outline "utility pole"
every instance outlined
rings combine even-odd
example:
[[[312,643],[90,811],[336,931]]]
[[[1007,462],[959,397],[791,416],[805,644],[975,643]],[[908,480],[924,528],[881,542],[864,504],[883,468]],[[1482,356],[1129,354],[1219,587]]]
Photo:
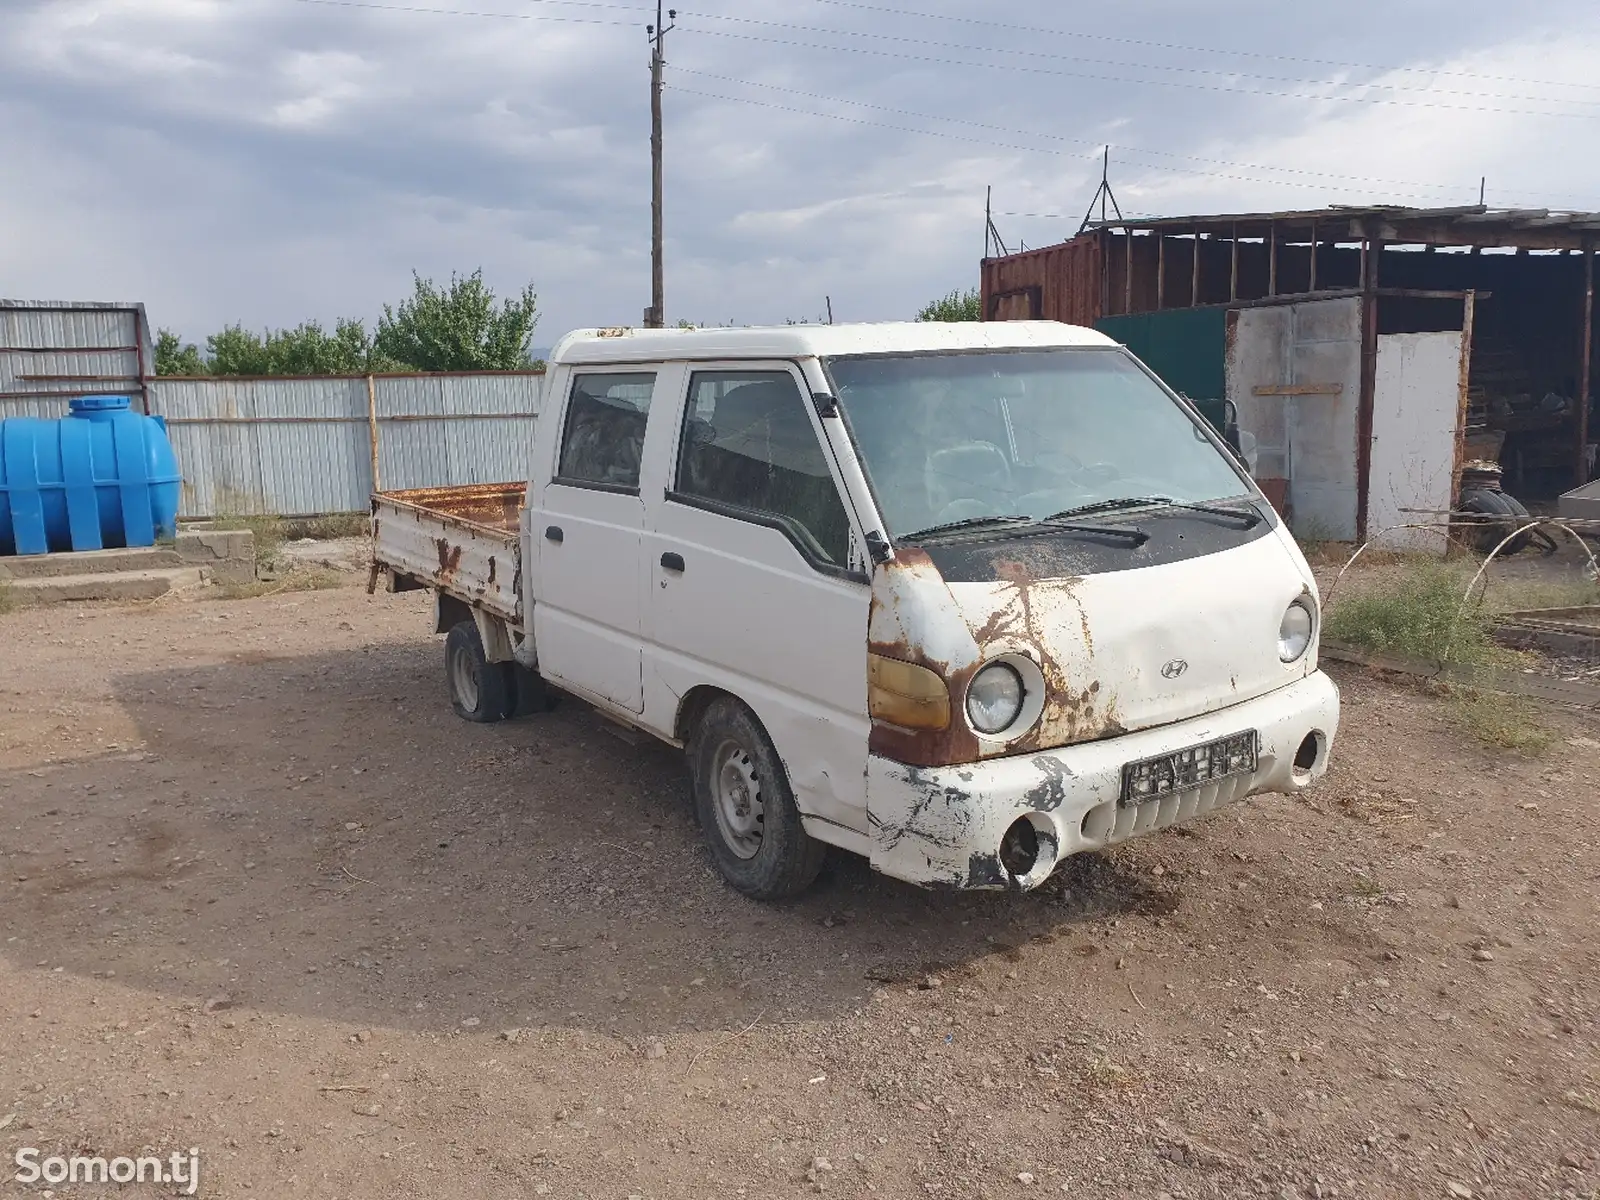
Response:
[[[652,222],[652,303],[644,312],[644,325],[648,328],[661,328],[664,324],[663,209],[662,97],[664,36],[674,26],[663,26],[661,0],[657,0],[657,16],[655,24],[647,27],[652,49],[650,64],[651,90]],[[675,20],[675,10],[667,10],[667,20]]]

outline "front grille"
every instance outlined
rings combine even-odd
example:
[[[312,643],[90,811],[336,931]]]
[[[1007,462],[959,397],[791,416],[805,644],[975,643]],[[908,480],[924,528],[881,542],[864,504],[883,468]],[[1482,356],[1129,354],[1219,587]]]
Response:
[[[1257,774],[1230,776],[1188,791],[1169,794],[1137,805],[1116,807],[1114,823],[1105,840],[1108,845],[1184,822],[1245,796],[1256,785]]]

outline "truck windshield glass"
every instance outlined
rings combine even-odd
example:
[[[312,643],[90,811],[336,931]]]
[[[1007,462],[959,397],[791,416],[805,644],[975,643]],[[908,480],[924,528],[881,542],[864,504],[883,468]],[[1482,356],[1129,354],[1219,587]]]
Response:
[[[1107,349],[1046,349],[830,359],[827,364],[890,533],[903,536],[961,521],[970,530],[1013,528],[1017,518],[1036,520],[1074,509],[1129,497],[1162,497],[1193,504],[1248,495],[1244,479],[1189,415],[1123,351]],[[980,522],[974,518],[1009,518],[1013,521]]]

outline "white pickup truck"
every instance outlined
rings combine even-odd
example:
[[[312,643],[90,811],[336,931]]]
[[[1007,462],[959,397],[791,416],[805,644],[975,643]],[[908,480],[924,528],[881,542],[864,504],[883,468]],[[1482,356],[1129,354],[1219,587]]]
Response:
[[[432,588],[454,709],[469,721],[498,721],[559,689],[686,751],[697,812],[715,862],[733,887],[769,899],[808,887],[829,844],[867,857],[876,870],[929,887],[1034,888],[1067,856],[1187,821],[1252,793],[1299,791],[1325,772],[1339,717],[1338,691],[1318,666],[1319,601],[1314,579],[1294,541],[1229,449],[1198,414],[1121,347],[1091,330],[1044,322],[573,332],[553,349],[527,482],[383,493],[373,498],[375,562],[393,589]]]

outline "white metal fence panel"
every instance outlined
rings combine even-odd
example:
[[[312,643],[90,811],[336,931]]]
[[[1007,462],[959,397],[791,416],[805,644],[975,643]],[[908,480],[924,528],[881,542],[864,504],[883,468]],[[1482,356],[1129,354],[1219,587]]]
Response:
[[[378,462],[378,485],[385,490],[526,479],[542,376],[539,372],[250,379],[217,377],[156,379],[151,382],[151,411],[166,418],[183,479],[179,516],[187,518],[240,514],[304,515],[365,510],[374,487],[373,462]]]
[[[153,354],[142,309],[139,305],[87,304],[0,300],[0,419],[24,416],[54,418],[66,415],[70,398],[90,394],[130,395],[136,409],[143,407],[143,377]]]

